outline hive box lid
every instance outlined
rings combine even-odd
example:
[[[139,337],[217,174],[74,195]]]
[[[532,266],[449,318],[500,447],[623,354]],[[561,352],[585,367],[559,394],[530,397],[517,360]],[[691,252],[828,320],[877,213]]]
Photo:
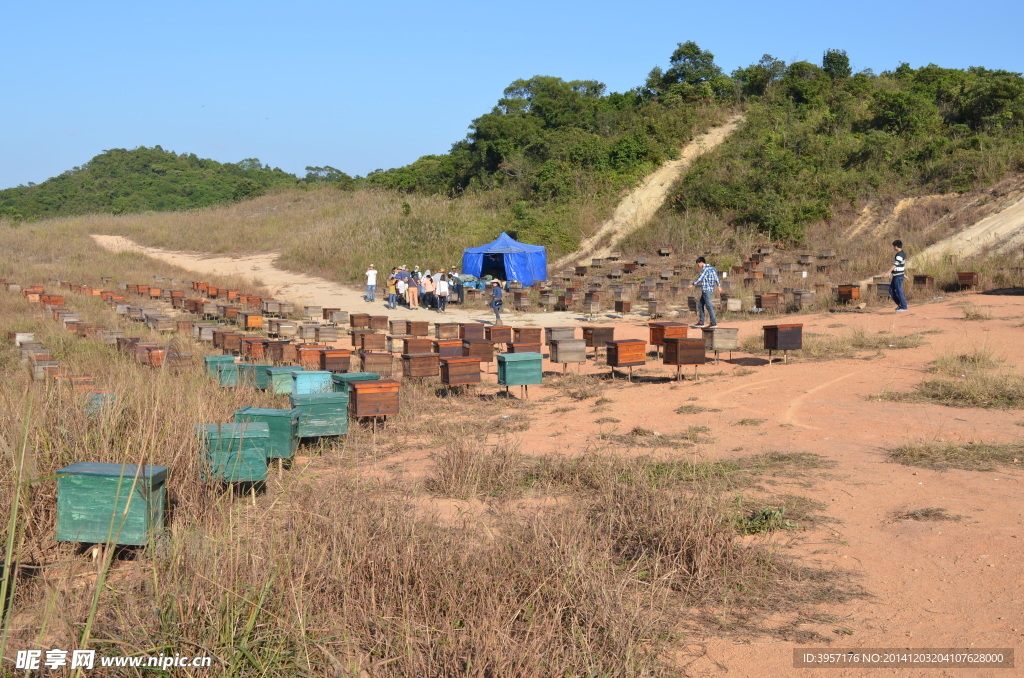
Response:
[[[499,362],[537,361],[542,360],[542,354],[535,352],[523,352],[525,353],[505,354],[499,354],[497,358]]]
[[[234,416],[287,417],[290,418],[298,417],[300,414],[299,410],[293,408],[289,409],[261,408],[249,406],[235,411]]]
[[[281,373],[300,372],[304,370],[301,367],[293,366],[280,366],[282,367],[267,366],[264,370],[268,373],[274,374],[275,373]]]
[[[767,325],[763,326],[763,329],[777,329],[798,328],[802,328],[802,322],[797,324],[789,324]]]
[[[201,435],[224,437],[232,437],[265,438],[269,437],[269,426],[264,422],[246,422],[244,423],[200,424],[196,425],[197,432]]]
[[[334,403],[347,404],[349,399],[347,392],[341,391],[340,392],[304,394],[290,394],[290,401],[293,407],[304,404],[306,405],[324,403]]]
[[[84,475],[110,477],[123,477],[127,479],[132,479],[136,477],[145,478],[153,485],[161,483],[166,479],[167,466],[146,465],[140,466],[133,464],[122,464],[91,462],[78,462],[57,470],[56,475]]]
[[[352,373],[332,374],[332,381],[339,383],[345,383],[361,381],[377,380],[381,379],[381,375],[373,372],[354,372]]]
[[[398,392],[400,387],[400,382],[396,380],[381,380],[377,381],[360,381],[351,383],[351,387],[357,394],[367,392]]]

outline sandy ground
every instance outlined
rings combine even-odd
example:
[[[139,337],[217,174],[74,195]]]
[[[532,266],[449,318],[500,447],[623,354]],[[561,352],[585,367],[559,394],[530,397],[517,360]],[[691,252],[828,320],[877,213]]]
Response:
[[[797,356],[786,365],[737,352],[731,362],[702,366],[698,381],[673,382],[674,370],[653,358],[631,382],[601,380],[600,398],[575,401],[550,386],[530,389],[529,429],[520,434],[524,452],[569,454],[609,447],[605,435],[641,427],[663,434],[681,433],[692,426],[707,426],[714,442],[674,453],[710,459],[737,457],[772,451],[817,453],[837,464],[800,482],[781,481],[775,491],[807,497],[825,503],[824,516],[832,522],[782,535],[781,548],[806,563],[838,572],[867,592],[867,597],[814,610],[835,619],[808,620],[799,627],[833,640],[830,648],[1024,648],[1024,473],[1019,465],[989,472],[928,470],[888,463],[885,452],[906,443],[1019,442],[1024,434],[1024,412],[950,408],[937,405],[881,402],[867,399],[886,390],[906,391],[928,376],[928,365],[941,355],[984,347],[1007,359],[1006,368],[1021,373],[1024,338],[1024,296],[991,296],[971,293],[911,304],[910,313],[827,313],[785,317],[785,322],[804,323],[804,333],[841,334],[854,329],[901,334],[928,332],[922,347],[823,362],[807,362]],[[704,676],[1004,676],[1021,674],[1020,669],[801,669],[792,667],[793,648],[823,645],[779,640],[777,635],[743,632],[731,637],[687,635],[688,674]],[[359,292],[321,280],[275,270],[272,255],[231,259],[138,248],[124,238],[97,236],[97,242],[112,248],[131,247],[200,273],[238,273],[260,279],[278,293],[352,311],[367,308]],[[410,450],[381,461],[376,472],[417,475],[430,467],[429,450]],[[894,519],[894,515],[921,508],[942,508],[963,519],[956,522],[920,522]],[[573,314],[521,314],[511,319],[515,325],[580,324]],[[616,338],[646,338],[648,329],[640,317],[616,323]],[[993,316],[989,321],[966,321],[958,304],[967,300]],[[736,322],[741,337],[760,334],[766,318]],[[449,502],[459,514],[487,511],[485,504]],[[399,310],[391,316],[437,320],[437,313]],[[609,374],[602,360],[583,365],[581,373]],[[698,414],[676,414],[682,404],[709,408]],[[481,317],[453,310],[445,320]],[[562,367],[545,363],[546,373],[560,372]],[[494,385],[493,365],[484,382]],[[651,453],[650,447],[618,452]],[[764,420],[753,425],[739,425],[741,420]]]
[[[619,240],[646,224],[663,204],[673,184],[696,158],[721,144],[726,138],[736,130],[743,120],[743,116],[737,115],[722,125],[714,128],[694,139],[683,148],[678,159],[667,162],[647,177],[620,202],[612,216],[597,229],[594,234],[581,242],[580,248],[557,261],[550,267],[556,271],[574,262],[588,260],[595,257],[603,258],[609,255]]]
[[[966,257],[980,253],[986,249],[998,250],[1010,247],[1018,247],[1024,243],[1024,198],[1009,207],[972,225],[959,233],[917,253],[913,258],[916,262],[937,258],[947,253],[954,253],[959,256]]]

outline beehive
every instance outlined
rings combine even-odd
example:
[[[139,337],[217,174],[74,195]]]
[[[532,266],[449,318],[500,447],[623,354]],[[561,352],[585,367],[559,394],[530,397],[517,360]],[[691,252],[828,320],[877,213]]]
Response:
[[[405,354],[411,354],[428,353],[432,351],[432,347],[434,340],[424,337],[412,337],[403,339],[403,347],[401,352]]]
[[[358,335],[360,351],[386,351],[387,339],[386,335],[370,332],[365,332]]]
[[[563,326],[561,327],[548,327],[544,328],[545,334],[545,344],[551,345],[553,341],[560,340],[575,339],[575,328],[570,326],[569,327]]]
[[[778,325],[769,325],[763,326],[764,338],[764,348],[773,351],[780,351],[797,350],[802,348],[802,324],[782,324]]]
[[[958,272],[957,275],[958,286],[962,288],[969,287],[977,287],[980,283],[980,277],[978,272]]]
[[[326,349],[320,352],[320,369],[331,372],[345,372],[349,370],[351,365],[351,357],[352,351],[347,349]]]
[[[755,295],[755,307],[763,310],[776,312],[782,309],[782,295],[774,293],[768,294]]]
[[[205,371],[208,376],[217,376],[219,371],[219,365],[222,364],[235,362],[235,357],[228,355],[214,355],[212,356],[204,356]],[[135,343],[139,342],[136,338]]]
[[[318,393],[326,393],[332,391],[331,380],[332,373],[328,371],[296,371],[291,375],[293,380],[291,393],[295,395],[304,395]]]
[[[399,396],[400,382],[392,380],[377,380],[373,381],[359,381],[351,382],[351,397],[349,405],[350,413],[355,417],[397,415],[399,411]]]
[[[257,408],[250,406],[235,411],[233,416],[235,423],[256,422],[262,422],[268,425],[268,437],[265,456],[269,459],[289,459],[293,457],[298,445],[300,410],[296,408],[286,409]]]
[[[441,365],[441,382],[446,385],[462,385],[480,383],[481,379],[481,364],[478,359],[470,357],[439,357]]]
[[[348,432],[348,413],[349,393],[344,391],[337,391],[329,393],[306,394],[302,395],[291,394],[290,401],[292,407],[300,412],[297,434],[299,438],[333,437],[343,435]]]
[[[240,363],[237,365],[238,375],[238,385],[262,390],[266,388],[269,378],[265,369],[272,366],[268,364],[256,363]]]
[[[265,355],[268,360],[278,363],[293,362],[297,356],[297,348],[287,340],[272,340],[267,342],[265,349]]]
[[[328,347],[318,344],[303,344],[296,347],[297,351],[299,364],[305,367],[315,368],[319,366],[321,361],[320,352]]]
[[[456,323],[437,323],[435,326],[435,338],[442,340],[448,340],[461,339],[460,332],[460,326]]]
[[[93,391],[85,394],[85,399],[84,410],[88,416],[93,417],[99,415],[106,409],[112,406],[116,401],[116,394],[105,391]]]
[[[642,365],[646,364],[646,342],[638,339],[615,340],[607,343],[607,364],[611,367],[630,367]]]
[[[553,363],[567,364],[568,363],[581,363],[586,361],[586,342],[582,339],[567,338],[569,339],[557,339],[551,340],[549,345],[550,349],[549,358]]]
[[[432,351],[436,353],[441,357],[462,357],[462,341],[458,339],[436,339],[431,341]]]
[[[378,380],[382,377],[380,374],[368,372],[352,372],[344,374],[336,374],[332,375],[333,392],[343,392],[347,394],[350,390],[349,386],[352,382],[359,381]]]
[[[394,359],[392,353],[381,352],[364,351],[360,353],[361,359],[361,368],[363,372],[370,372],[390,377],[393,373],[393,363]]]
[[[62,468],[57,471],[57,503],[56,540],[63,541],[128,545],[144,545],[149,543],[163,527],[166,498],[165,484],[167,467],[161,466],[80,462]]]
[[[632,302],[627,300],[617,300],[614,302],[615,312],[622,314],[627,314],[631,312]]]
[[[582,327],[584,342],[587,347],[603,348],[607,342],[614,340],[614,326],[609,326],[605,327]]]
[[[513,328],[509,326],[488,326],[485,333],[486,339],[492,342],[499,343],[511,343],[513,340]]]
[[[665,349],[663,361],[664,365],[698,365],[706,363],[706,346],[704,338],[665,338],[664,344]]]
[[[350,327],[355,328],[369,328],[370,315],[362,313],[351,313],[349,316]]]
[[[267,468],[266,464],[269,435],[269,426],[263,422],[196,425],[196,429],[204,450],[206,465],[203,471],[203,480],[213,480],[225,482],[253,482],[265,480]]]
[[[389,324],[391,335],[409,335],[408,328],[410,322],[403,320],[392,320]]]
[[[337,310],[339,311],[332,311],[327,319],[328,321],[337,325],[343,325],[349,323],[349,313],[346,311]]]
[[[541,353],[543,344],[537,342],[514,342],[508,345],[508,352],[513,354],[534,352],[537,353]]]
[[[666,338],[686,338],[688,335],[688,329],[685,324],[676,322],[665,321],[649,323],[650,344],[656,346],[662,346]]]
[[[322,325],[316,326],[315,335],[315,340],[320,343],[332,343],[338,341],[338,329],[336,326]]]
[[[533,343],[540,344],[543,340],[543,328],[539,327],[517,327],[514,331],[514,343]]]
[[[498,364],[498,384],[505,386],[524,386],[542,383],[542,355],[538,352],[534,353],[502,354],[497,356]]]
[[[493,342],[483,339],[463,339],[463,357],[471,357],[486,363],[494,362],[494,347]]]
[[[913,275],[913,289],[934,289],[934,277],[929,275]]]
[[[837,294],[840,301],[845,302],[860,299],[860,289],[859,285],[839,285],[837,288]]]
[[[734,328],[717,327],[715,328],[703,328],[702,333],[706,349],[717,352],[725,350],[731,351],[738,349],[738,328]]]
[[[418,337],[425,337],[429,336],[429,322],[425,321],[409,321],[408,326],[408,334]]]
[[[217,376],[219,384],[223,387],[235,387],[239,385],[239,375],[238,364],[234,362],[217,363]]]
[[[408,338],[414,338],[410,335],[387,335],[386,350],[392,353],[402,353],[406,352],[404,349],[404,340]]]
[[[388,316],[384,315],[369,315],[368,326],[371,330],[379,331],[386,331],[388,327]]]
[[[439,373],[439,355],[432,352],[424,352],[426,353],[402,354],[403,366],[403,376],[413,378],[422,378],[437,377]]]
[[[274,394],[290,394],[292,391],[293,383],[292,374],[297,371],[301,371],[301,368],[295,367],[267,367],[264,370],[267,375],[267,390]]]
[[[310,323],[305,323],[298,326],[295,336],[305,341],[311,342],[315,342],[318,325]]]
[[[459,323],[459,338],[466,340],[486,340],[486,326],[481,323]]]
[[[259,360],[264,357],[266,352],[267,340],[261,337],[244,337],[241,341],[241,354],[247,358]]]

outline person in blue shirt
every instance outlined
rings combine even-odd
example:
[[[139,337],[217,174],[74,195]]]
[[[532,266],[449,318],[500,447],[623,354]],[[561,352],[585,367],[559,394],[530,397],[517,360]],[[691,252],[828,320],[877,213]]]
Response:
[[[503,306],[503,291],[499,281],[492,281],[491,292],[492,299],[489,305],[495,315],[495,325],[501,325],[501,320],[500,313]]]
[[[716,287],[721,295],[722,290],[716,269],[707,263],[705,257],[701,256],[695,260],[699,270],[698,278],[689,286],[690,290],[700,285],[701,291],[701,296],[698,302],[699,321],[693,327],[701,328],[705,326],[704,317],[704,310],[707,309],[710,322],[706,327],[713,328],[717,327],[717,322],[712,300],[712,296]]]
[[[890,295],[896,306],[896,312],[904,312],[908,310],[907,303],[903,288],[905,276],[905,270],[906,254],[903,249],[903,242],[898,239],[891,242],[895,253],[894,262],[889,272],[891,276],[891,280],[889,288]]]

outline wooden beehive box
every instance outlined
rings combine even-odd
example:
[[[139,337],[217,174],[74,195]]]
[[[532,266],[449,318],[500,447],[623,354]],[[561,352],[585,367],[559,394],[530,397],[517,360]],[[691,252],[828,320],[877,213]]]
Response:
[[[327,319],[328,321],[337,325],[349,324],[349,313],[346,311],[336,310],[338,311],[332,311]]]
[[[332,391],[332,373],[328,371],[321,371],[304,370],[292,372],[292,388],[291,393],[295,395],[305,395],[317,393],[326,393]]]
[[[657,346],[662,346],[666,338],[686,338],[688,335],[688,329],[685,324],[671,321],[663,321],[649,323],[650,344]]]
[[[437,339],[446,340],[461,339],[460,328],[459,324],[455,323],[437,323],[435,326],[435,336]]]
[[[266,455],[268,459],[291,459],[298,447],[300,410],[298,408],[284,409],[260,408],[249,406],[235,411],[233,415],[234,422],[238,423],[255,422],[262,422],[268,425],[268,437],[266,449]]]
[[[312,342],[316,341],[316,336],[318,325],[310,323],[302,323],[296,329],[295,336],[303,341]]]
[[[362,328],[360,329],[351,329],[349,332],[350,341],[353,348],[357,349],[361,348],[362,342],[361,337],[365,334],[377,334],[368,328]]]
[[[441,357],[462,357],[462,341],[456,338],[452,339],[436,339],[431,342],[432,351],[436,353]]]
[[[860,299],[860,285],[839,285],[837,288],[837,294],[840,301],[845,302]]]
[[[478,359],[470,357],[440,357],[442,383],[446,385],[462,385],[480,383],[481,379],[481,364]]]
[[[425,321],[408,321],[408,334],[418,337],[429,337],[429,322]]]
[[[980,277],[978,272],[957,272],[957,278],[958,286],[962,288],[973,287],[979,286],[980,282]]]
[[[196,425],[196,430],[204,450],[205,467],[203,471],[203,479],[225,482],[254,482],[266,480],[266,462],[269,437],[269,426],[263,422]]]
[[[782,309],[782,294],[771,293],[773,294],[767,294],[755,295],[755,306],[763,310],[776,312]]]
[[[240,353],[241,349],[241,340],[245,335],[238,333],[230,333],[223,336],[223,348],[225,352],[229,352]]]
[[[592,326],[592,327],[582,327],[584,341],[587,347],[603,348],[607,342],[614,340],[614,326]]]
[[[778,325],[769,325],[763,326],[764,338],[764,348],[769,350],[778,351],[797,350],[802,348],[802,324],[782,324]]]
[[[363,351],[382,351],[386,350],[387,339],[386,335],[370,332],[358,334],[359,344],[358,348]]]
[[[278,301],[271,299],[262,300],[261,309],[264,314],[276,316],[280,314],[280,304]]]
[[[370,315],[368,323],[368,327],[372,330],[385,332],[388,328],[388,316],[384,315]]]
[[[290,394],[290,405],[299,411],[298,438],[336,437],[348,433],[348,415],[349,395],[347,391],[300,395]]]
[[[344,374],[335,374],[332,376],[333,392],[343,392],[347,394],[350,391],[349,384],[355,381],[377,380],[381,378],[381,374],[365,372],[351,372]]]
[[[390,321],[390,334],[398,336],[409,335],[408,329],[409,321],[401,320]]]
[[[704,327],[702,331],[703,338],[706,350],[715,351],[730,351],[738,349],[739,345],[738,338],[738,328],[726,328],[722,327],[710,328]]]
[[[913,275],[913,289],[934,289],[934,277],[929,275]]]
[[[303,317],[310,318],[316,318],[322,316],[322,307],[318,306],[308,305],[304,307]]]
[[[387,351],[393,353],[404,353],[404,339],[413,338],[412,335],[387,335],[386,348]]]
[[[167,467],[161,466],[80,462],[62,468],[57,471],[57,502],[56,539],[62,541],[127,545],[145,545],[151,543],[163,527],[166,502],[165,486]]]
[[[430,352],[424,353],[402,354],[403,366],[403,373],[404,377],[417,378],[437,377],[439,373],[440,362],[438,354]]]
[[[481,323],[459,323],[459,338],[465,340],[486,340],[486,326]]]
[[[265,357],[270,360],[278,363],[293,362],[297,356],[297,350],[294,344],[287,340],[268,340],[265,349]]]
[[[264,370],[267,375],[267,385],[266,389],[273,394],[290,394],[292,390],[293,384],[292,374],[302,368],[282,366],[283,367],[268,367]]]
[[[665,338],[664,343],[664,353],[663,364],[668,365],[697,365],[706,363],[706,344],[704,338]]]
[[[615,340],[607,343],[607,364],[611,367],[629,367],[643,365],[646,363],[646,342],[638,339]]]
[[[336,326],[322,325],[318,325],[315,331],[315,340],[320,343],[332,343],[338,341],[338,329]]]
[[[549,341],[549,358],[551,362],[561,364],[585,362],[587,357],[586,348],[586,342],[582,339],[569,338],[559,339],[555,338]]]
[[[205,372],[207,376],[216,377],[218,374],[220,364],[231,363],[235,363],[235,357],[228,355],[213,355],[211,356],[204,356]]]
[[[411,354],[427,353],[432,352],[434,340],[424,337],[411,337],[403,339],[403,347],[400,353]]]
[[[241,347],[241,354],[248,359],[258,360],[264,358],[266,352],[267,340],[261,337],[243,337]]]
[[[233,362],[224,362],[216,363],[217,374],[217,378],[220,385],[227,388],[239,386],[239,376],[238,363]]]
[[[493,342],[483,339],[464,339],[462,343],[463,347],[463,356],[475,358],[480,361],[489,363],[494,361],[494,346]]]
[[[614,303],[616,312],[622,314],[627,314],[631,312],[632,302],[625,300],[616,300]]]
[[[324,321],[328,320],[333,312],[341,311],[341,308],[323,307],[321,316]]]
[[[513,328],[509,326],[488,326],[486,329],[486,339],[492,342],[499,343],[511,343],[513,340]]]
[[[370,316],[369,314],[359,313],[350,313],[349,318],[350,328],[369,328]]]
[[[315,369],[320,363],[320,352],[328,347],[317,344],[301,344],[296,347],[297,353],[297,361],[301,366]]]
[[[522,386],[538,384],[542,383],[542,355],[538,353],[501,354],[497,357],[498,363],[498,384],[505,386]]]
[[[271,365],[263,363],[237,363],[238,377],[238,386],[260,389],[261,390],[266,388],[268,378],[265,369]]]
[[[532,352],[541,353],[543,346],[544,345],[538,342],[514,342],[508,345],[508,352],[513,354],[520,353],[528,353]]]
[[[563,326],[559,327],[548,327],[544,328],[545,332],[545,344],[550,345],[553,341],[575,339],[575,327],[567,326]]]
[[[514,329],[514,343],[535,343],[540,344],[543,340],[543,328],[537,327],[519,327]]]
[[[382,379],[374,381],[361,381],[351,382],[351,393],[349,406],[351,415],[356,417],[397,415],[399,411],[399,395],[400,381]]]
[[[348,349],[325,349],[320,352],[320,369],[326,371],[334,373],[339,372],[346,372],[350,369],[352,351]]]
[[[364,372],[370,372],[379,374],[388,377],[392,376],[394,359],[391,353],[384,352],[360,351],[361,361],[361,370]]]
[[[240,326],[245,329],[261,329],[264,325],[264,318],[259,312],[239,311],[236,316],[237,321]]]

